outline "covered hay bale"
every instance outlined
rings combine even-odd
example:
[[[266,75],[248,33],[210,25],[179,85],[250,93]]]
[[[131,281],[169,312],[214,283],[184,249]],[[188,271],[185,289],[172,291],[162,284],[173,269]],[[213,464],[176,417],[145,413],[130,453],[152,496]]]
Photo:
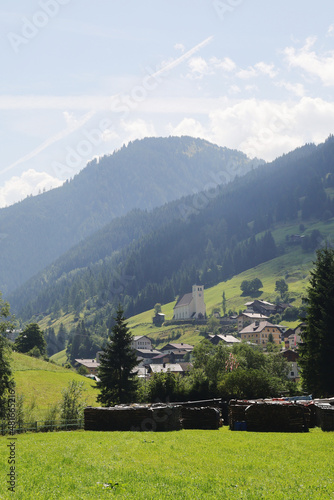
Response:
[[[218,409],[213,407],[206,407],[196,408],[182,407],[182,425],[184,429],[200,429],[215,430],[219,429],[220,425],[220,413]]]

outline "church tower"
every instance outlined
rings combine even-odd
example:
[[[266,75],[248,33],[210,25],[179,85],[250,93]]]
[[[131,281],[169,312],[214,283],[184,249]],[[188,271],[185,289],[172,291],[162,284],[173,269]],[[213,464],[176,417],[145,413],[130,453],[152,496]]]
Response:
[[[204,318],[206,314],[206,307],[204,301],[204,286],[202,285],[193,285],[192,290],[193,302],[194,306],[195,318],[198,318],[199,316]]]

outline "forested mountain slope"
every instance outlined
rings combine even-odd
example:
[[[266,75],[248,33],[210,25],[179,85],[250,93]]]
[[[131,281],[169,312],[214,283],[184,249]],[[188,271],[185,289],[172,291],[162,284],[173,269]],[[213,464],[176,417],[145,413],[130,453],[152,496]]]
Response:
[[[71,270],[65,271],[64,266],[49,268],[37,280],[33,280],[11,301],[25,320],[34,315],[43,315],[51,313],[56,316],[72,311],[78,313],[85,311],[87,323],[103,329],[119,301],[123,303],[127,316],[149,309],[157,302],[170,302],[178,294],[188,291],[193,283],[200,282],[207,287],[273,258],[284,251],[281,245],[277,245],[270,232],[278,224],[290,221],[302,223],[312,219],[327,220],[334,216],[334,203],[326,192],[334,186],[334,141],[331,136],[325,143],[318,146],[308,145],[255,170],[210,194],[202,194],[202,205],[198,204],[200,196],[189,197],[146,214],[138,212],[116,222],[121,228],[123,223],[133,224],[132,217],[137,218],[135,241],[107,255],[107,243],[110,239],[109,227],[94,235],[85,242],[84,248],[90,249],[86,255],[81,256],[79,247],[63,258],[66,263],[71,262]],[[306,237],[303,244],[305,252],[313,250],[320,240],[315,234],[313,238]],[[106,248],[100,261],[93,257],[93,248]],[[178,210],[182,217],[173,218]]]
[[[6,295],[51,263],[77,243],[104,226],[114,218],[125,214],[134,209],[151,209],[170,201],[200,190],[207,185],[215,185],[229,181],[236,175],[242,175],[259,164],[257,160],[251,161],[242,153],[213,145],[206,141],[188,137],[150,138],[135,141],[108,156],[92,161],[79,174],[59,188],[25,200],[12,206],[0,210],[0,290]]]

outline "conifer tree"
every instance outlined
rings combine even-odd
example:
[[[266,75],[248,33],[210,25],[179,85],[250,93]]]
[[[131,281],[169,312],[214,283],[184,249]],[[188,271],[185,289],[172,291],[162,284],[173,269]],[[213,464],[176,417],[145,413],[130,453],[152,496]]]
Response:
[[[126,322],[121,306],[119,305],[114,325],[111,330],[109,341],[100,359],[101,363],[99,367],[98,374],[100,380],[97,384],[97,388],[101,391],[96,400],[106,407],[122,403],[129,403],[134,396],[137,388],[137,375],[133,370],[137,364],[137,358],[134,350],[131,346],[132,336]]]
[[[304,330],[302,333],[302,343],[300,347],[300,358],[299,362],[301,367],[303,383],[306,390],[313,394],[313,397],[325,397],[334,395],[334,365],[333,361],[334,357],[334,250],[329,248],[325,248],[317,251],[317,258],[314,269],[311,272],[311,277],[306,300],[306,313]]]

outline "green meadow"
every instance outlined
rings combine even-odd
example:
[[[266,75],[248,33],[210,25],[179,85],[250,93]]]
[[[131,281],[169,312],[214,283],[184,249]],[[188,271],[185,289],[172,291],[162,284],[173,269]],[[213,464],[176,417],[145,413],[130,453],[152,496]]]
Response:
[[[15,443],[16,461],[16,482],[15,495],[7,491],[6,478],[9,466],[7,462],[7,437],[0,437],[0,498],[39,499],[101,499],[108,498],[157,500],[172,499],[188,500],[213,499],[334,499],[334,433],[324,433],[318,428],[302,434],[233,432],[224,427],[217,431],[187,430],[165,433],[117,432],[95,432],[75,431],[18,435]]]
[[[16,388],[16,395],[24,395],[24,403],[28,406],[34,403],[36,415],[38,418],[43,418],[45,411],[52,405],[61,399],[62,395],[62,390],[66,388],[71,380],[75,380],[84,384],[84,397],[87,401],[87,405],[97,406],[96,399],[98,392],[94,388],[95,382],[76,373],[75,371],[22,354],[18,353],[12,353],[12,366]]]

